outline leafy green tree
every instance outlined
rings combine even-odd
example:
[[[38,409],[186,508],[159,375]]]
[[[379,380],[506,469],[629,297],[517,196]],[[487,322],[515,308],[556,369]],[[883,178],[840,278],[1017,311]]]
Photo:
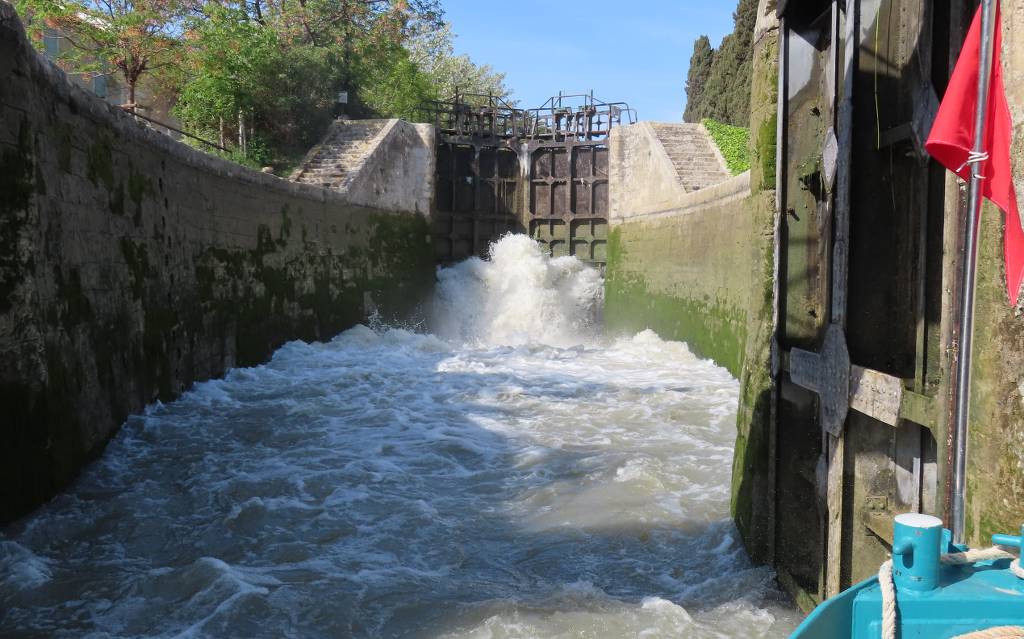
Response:
[[[223,134],[223,125],[228,122],[231,130],[237,130],[240,122],[252,127],[272,150],[286,154],[292,150],[307,147],[326,126],[339,82],[338,55],[330,48],[303,46],[289,46],[280,33],[267,23],[253,19],[239,8],[212,5],[205,8],[202,16],[189,21],[187,35],[189,54],[187,58],[187,77],[181,86],[175,113],[192,133],[215,137]]]
[[[429,77],[411,59],[407,50],[399,46],[392,46],[387,51],[362,57],[355,66],[355,79],[360,88],[358,93],[360,105],[369,113],[388,117],[398,117],[413,121],[418,120],[420,107],[426,102],[437,98],[436,88]]]
[[[135,108],[137,86],[145,75],[177,62],[181,42],[178,38],[184,6],[177,0],[18,0],[16,7],[21,14],[29,17],[29,30],[38,37],[42,30],[48,28],[58,30],[70,46],[60,54],[63,65],[78,72],[99,72],[109,65],[119,71],[128,90],[129,108]]]
[[[202,19],[194,18],[189,21],[187,40],[189,44],[188,69],[189,80],[181,89],[175,109],[176,115],[194,131],[209,135],[221,121],[234,122],[240,112],[249,111],[256,107],[261,85],[271,78],[280,58],[277,35],[273,30],[249,20],[237,9],[212,7]]]
[[[684,116],[685,122],[698,122],[702,119],[697,113],[703,103],[704,89],[710,76],[714,57],[714,51],[707,36],[702,34],[695,42],[693,53],[691,57],[686,86],[687,101]]]
[[[214,1],[195,9],[195,17],[188,22],[188,70],[175,112],[192,132],[216,136],[225,121],[235,130],[240,116],[248,122],[276,156],[298,155],[316,141],[329,123],[339,89],[350,91],[350,113],[359,116],[413,117],[420,103],[435,96],[428,78],[419,70],[401,44],[406,35],[407,14],[396,5],[388,11],[376,11],[381,3],[348,1],[347,23],[331,27],[331,15],[340,7],[308,0],[306,5],[253,4],[237,5]]]

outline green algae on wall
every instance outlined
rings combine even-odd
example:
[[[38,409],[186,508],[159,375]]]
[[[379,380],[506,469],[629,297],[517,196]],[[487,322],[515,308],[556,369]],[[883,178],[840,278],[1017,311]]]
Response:
[[[767,561],[770,555],[770,482],[769,435],[774,384],[771,374],[771,355],[774,332],[774,245],[772,241],[776,206],[773,190],[754,194],[747,200],[751,216],[749,221],[755,238],[761,238],[753,246],[751,285],[749,289],[745,352],[740,378],[740,397],[737,413],[731,493],[731,512],[747,551],[755,561]]]
[[[741,369],[745,341],[746,313],[734,305],[706,297],[697,289],[692,294],[661,291],[647,281],[645,274],[637,272],[630,267],[631,254],[624,244],[628,244],[630,236],[659,231],[634,228],[633,224],[627,223],[612,229],[608,239],[608,264],[606,275],[605,325],[609,330],[635,332],[649,328],[665,339],[686,342],[695,355],[711,359],[738,377]]]
[[[775,331],[775,258],[774,245],[776,218],[775,180],[776,176],[778,93],[778,28],[773,19],[759,22],[759,30],[754,39],[750,126],[751,134],[751,195],[747,201],[750,216],[746,221],[752,251],[744,364],[740,376],[740,398],[737,412],[731,499],[731,512],[746,549],[755,562],[773,561],[773,505],[771,425],[773,414],[775,384],[772,375],[772,347]],[[763,0],[757,9],[763,17],[775,11]]]
[[[979,241],[979,252],[968,454],[968,490],[966,511],[967,537],[972,544],[988,544],[993,533],[1017,534],[1024,516],[1024,320],[1019,309],[1012,308],[1007,301],[1003,249],[1004,217],[994,206],[987,204],[983,210]]]
[[[65,486],[83,465],[98,454],[127,417],[155,400],[171,400],[196,382],[220,376],[233,366],[260,364],[289,339],[326,340],[375,313],[388,319],[406,316],[428,292],[435,278],[429,223],[422,215],[356,205],[336,193],[252,172],[189,148],[151,130],[75,86],[38,55],[25,38],[12,7],[0,0],[0,355],[0,401],[5,446],[0,447],[0,524],[25,513]]]
[[[609,234],[606,279],[605,324],[611,331],[634,331],[650,328],[666,339],[685,341],[697,355],[711,359],[739,378],[746,353],[748,305],[751,285],[760,274],[761,266],[757,258],[759,242],[751,221],[749,200],[732,200],[723,202],[710,202],[702,209],[648,219],[643,217],[624,220],[614,226]]]

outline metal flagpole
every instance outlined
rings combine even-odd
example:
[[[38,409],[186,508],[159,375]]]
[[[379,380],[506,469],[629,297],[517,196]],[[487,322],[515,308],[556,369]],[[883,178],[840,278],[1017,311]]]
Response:
[[[955,426],[951,525],[954,543],[964,543],[965,517],[967,434],[968,428],[977,258],[979,221],[982,201],[981,182],[983,178],[976,166],[988,159],[984,139],[993,56],[996,0],[982,0],[982,10],[979,73],[973,147],[968,160],[971,170],[966,238],[966,253],[963,265],[962,295],[959,341],[959,352],[956,371]]]

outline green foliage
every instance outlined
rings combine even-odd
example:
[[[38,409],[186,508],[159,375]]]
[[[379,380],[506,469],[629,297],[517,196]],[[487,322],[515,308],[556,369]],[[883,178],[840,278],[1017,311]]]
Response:
[[[421,107],[424,103],[437,97],[437,92],[428,75],[412,61],[407,50],[399,46],[392,46],[380,51],[374,51],[357,62],[354,69],[354,80],[361,88],[358,94],[360,106],[369,113],[377,116],[402,118],[416,122]]]
[[[27,17],[29,35],[37,44],[41,43],[43,30],[51,29],[61,33],[67,46],[60,52],[59,60],[66,69],[81,73],[104,73],[110,68],[119,70],[129,91],[129,103],[134,106],[136,86],[144,76],[175,62],[181,42],[176,36],[186,8],[181,0],[17,0],[16,7],[20,14]]]
[[[684,116],[684,122],[695,122],[701,119],[696,113],[704,101],[704,89],[710,76],[714,59],[714,50],[711,46],[709,39],[706,35],[701,35],[695,42],[686,83],[686,91],[687,101]]]
[[[722,154],[728,168],[734,176],[750,169],[749,143],[750,129],[734,126],[706,118],[701,121]]]
[[[698,69],[696,77],[688,77],[688,94],[685,121],[694,122],[709,118],[737,126],[749,126],[752,58],[752,39],[756,21],[758,0],[740,0],[734,15],[734,31],[724,38],[719,48],[712,51],[710,68],[706,66],[707,53],[700,41],[707,36],[698,37],[691,62],[691,69],[696,64]],[[689,91],[696,87],[695,95]]]
[[[352,117],[397,117],[414,120],[425,102],[450,95],[456,85],[464,90],[508,97],[503,75],[454,53],[452,28],[444,20],[439,0],[301,0],[296,3],[243,0],[15,0],[41,47],[45,29],[57,29],[73,46],[65,53],[70,71],[82,72],[120,69],[134,101],[135,84],[146,75],[146,86],[174,102],[173,112],[189,133],[226,146],[225,156],[253,166],[291,164],[319,139],[339,110],[337,98],[340,91],[349,93],[344,113]]]

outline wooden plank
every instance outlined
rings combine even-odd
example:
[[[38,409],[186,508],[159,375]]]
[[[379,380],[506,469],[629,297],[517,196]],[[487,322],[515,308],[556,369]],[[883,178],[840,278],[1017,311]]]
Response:
[[[772,566],[776,566],[777,518],[777,484],[778,410],[781,349],[778,340],[780,317],[780,257],[785,189],[780,188],[784,180],[786,101],[781,97],[786,95],[788,31],[785,18],[779,18],[777,92],[775,203],[776,207],[773,232],[773,270],[772,353],[772,386],[768,437],[769,459],[768,472],[769,506],[768,563]]]
[[[936,432],[938,421],[938,412],[936,399],[904,389],[900,402],[899,411],[900,420],[908,420]]]
[[[891,545],[893,539],[894,521],[892,514],[882,511],[866,511],[863,515],[862,522],[865,527],[887,544]]]
[[[847,0],[846,29],[845,38],[841,29],[840,0],[833,0],[832,13],[832,36],[833,86],[836,90],[843,83],[843,98],[838,113],[833,110],[835,117],[834,126],[845,139],[846,145],[836,144],[843,152],[837,152],[836,168],[837,192],[833,194],[833,233],[831,311],[831,323],[844,331],[846,325],[850,184],[850,140],[852,125],[850,101],[853,83],[851,41],[851,27],[855,22],[854,14],[848,10],[855,5],[855,0]],[[838,594],[841,589],[843,487],[845,438],[845,430],[841,425],[839,432],[827,437],[828,486],[827,499],[828,518],[827,529],[825,596],[830,597]],[[848,395],[849,385],[849,368],[843,377]],[[841,53],[840,42],[846,42],[846,51]],[[845,335],[843,331],[843,351],[846,352]],[[841,418],[845,424],[846,414],[844,410]],[[842,63],[848,67],[841,73]],[[845,360],[850,361],[847,351]]]
[[[843,478],[845,463],[845,433],[838,436],[826,435],[827,441],[827,534],[825,584],[824,593],[826,598],[834,596],[842,590],[841,584],[842,564],[841,560],[842,537]]]
[[[902,379],[882,372],[850,364],[849,387],[849,400],[850,408],[895,427],[903,420],[912,421],[931,430],[935,430],[939,415],[938,399],[906,389]],[[793,352],[799,351],[797,368],[803,371],[796,376],[814,388],[808,388],[817,392],[818,382],[813,383],[804,379],[816,372],[823,375],[819,363],[820,355],[793,348]],[[783,351],[778,357],[783,371],[792,372],[792,352]]]
[[[936,400],[930,397],[906,389],[903,379],[852,364],[850,378],[850,404],[853,409],[891,426],[897,426],[905,419],[930,429],[934,429],[938,418]]]
[[[894,459],[895,493],[897,502],[896,506],[900,512],[920,512],[921,470],[921,437],[920,426],[912,422],[904,422],[897,430],[895,434]]]
[[[850,407],[887,424],[894,426],[898,425],[900,408],[903,392],[903,380],[874,370],[852,365],[850,376]]]

